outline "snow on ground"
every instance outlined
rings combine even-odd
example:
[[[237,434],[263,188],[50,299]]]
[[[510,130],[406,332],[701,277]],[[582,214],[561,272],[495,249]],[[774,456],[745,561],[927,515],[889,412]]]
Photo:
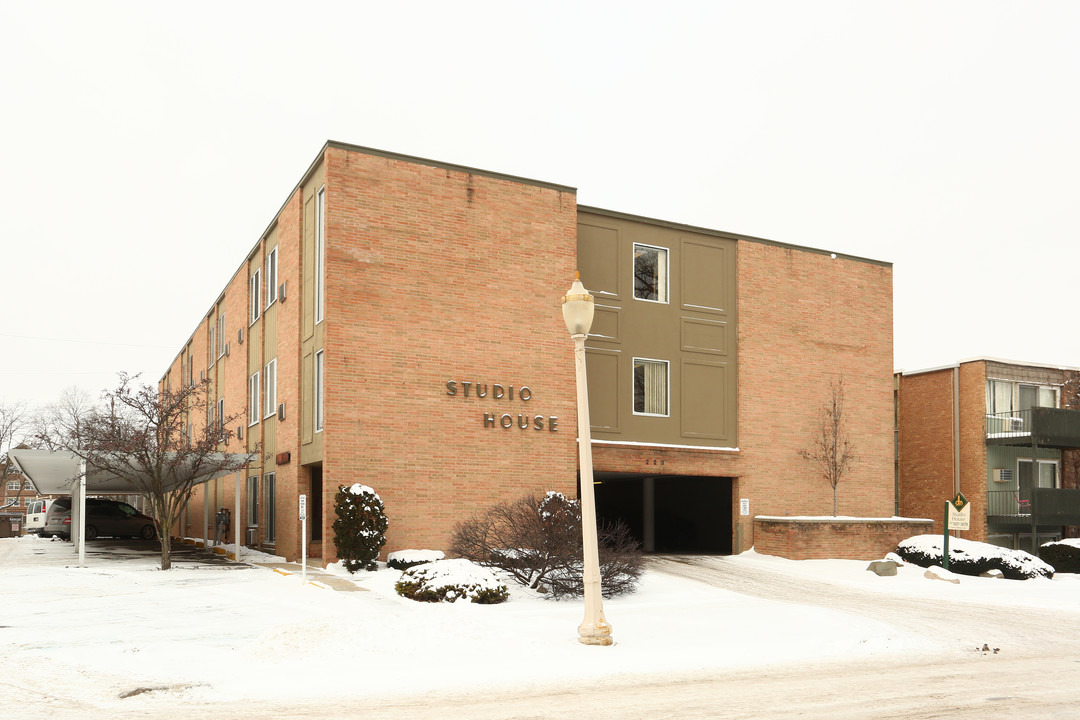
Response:
[[[88,557],[88,568],[77,568],[72,544],[27,537],[0,540],[0,632],[5,650],[0,659],[0,679],[15,690],[44,690],[63,697],[82,696],[99,707],[191,701],[293,700],[411,694],[429,691],[518,688],[578,679],[788,665],[884,655],[957,652],[932,638],[909,634],[881,622],[833,610],[755,598],[655,572],[646,572],[636,594],[603,602],[616,644],[608,648],[579,645],[576,630],[583,616],[582,602],[549,600],[510,583],[511,601],[500,605],[420,604],[397,596],[392,588],[401,572],[386,569],[350,576],[338,567],[328,570],[353,579],[362,592],[338,592],[260,567],[241,569],[210,565],[178,566],[166,573],[157,569],[154,556]],[[746,569],[758,568],[838,585],[945,601],[993,603],[1080,612],[1080,585],[1076,576],[1059,574],[1054,580],[1016,581],[963,577],[958,585],[924,578],[924,569],[905,565],[897,577],[879,577],[866,571],[866,561],[791,561],[748,553],[728,559]],[[156,691],[121,700],[120,696],[141,687]],[[245,551],[248,561],[281,560]]]

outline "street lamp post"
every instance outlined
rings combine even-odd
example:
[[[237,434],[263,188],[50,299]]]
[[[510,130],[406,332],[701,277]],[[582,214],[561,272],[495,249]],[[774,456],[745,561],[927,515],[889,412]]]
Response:
[[[589,645],[612,645],[611,628],[603,615],[599,564],[591,447],[591,438],[584,343],[592,323],[594,310],[593,296],[589,294],[576,274],[574,283],[562,301],[563,317],[575,346],[578,434],[583,544],[585,617],[579,628],[579,642]]]

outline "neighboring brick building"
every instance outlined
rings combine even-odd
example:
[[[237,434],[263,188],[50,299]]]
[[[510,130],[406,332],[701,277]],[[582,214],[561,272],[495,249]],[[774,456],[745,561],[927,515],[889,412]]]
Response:
[[[7,466],[0,482],[0,537],[15,537],[23,534],[26,511],[31,502],[40,498],[31,482],[15,469],[14,464],[7,465],[7,458],[3,457],[0,461]]]
[[[1080,447],[1080,412],[1069,402],[1079,369],[979,358],[940,368],[896,373],[895,377],[899,514],[935,519],[935,532],[943,531],[944,502],[962,491],[972,506],[971,530],[960,533],[964,538],[1031,550],[1033,488],[1060,489],[1076,487],[1076,449]],[[1064,532],[1063,522],[1037,522],[1039,542],[1060,538]],[[1047,498],[1057,503],[1069,494],[1058,493]],[[1047,502],[1042,511],[1053,510]]]
[[[329,141],[182,348],[161,383],[212,379],[215,401],[210,417],[245,413],[229,451],[262,447],[262,466],[251,470],[236,519],[248,527],[248,542],[293,559],[300,551],[297,494],[309,496],[309,556],[332,560],[333,495],[340,485],[361,481],[380,492],[390,519],[387,550],[422,547],[445,549],[453,524],[498,501],[551,490],[576,495],[577,456],[572,343],[561,318],[560,303],[577,270],[597,301],[596,318],[587,344],[598,510],[602,517],[625,519],[649,550],[739,552],[753,545],[753,515],[831,514],[832,490],[797,453],[809,444],[831,384],[842,377],[859,461],[839,490],[842,515],[893,515],[892,270],[887,263],[580,206],[573,188]],[[211,507],[233,504],[232,479],[207,485]],[[186,532],[198,536],[203,515],[201,490],[190,504]],[[208,422],[207,413],[193,412],[191,422]]]

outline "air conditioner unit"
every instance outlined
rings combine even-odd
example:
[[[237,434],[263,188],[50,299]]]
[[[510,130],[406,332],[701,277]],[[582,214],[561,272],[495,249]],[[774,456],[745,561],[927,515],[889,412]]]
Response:
[[[1023,417],[1014,416],[1003,417],[1003,432],[1019,432],[1023,431]]]
[[[278,420],[285,420],[286,415],[285,414],[285,403],[279,403],[277,409]]]
[[[995,468],[992,472],[993,481],[997,483],[1012,483],[1014,480],[1014,470],[1010,468]]]
[[[204,380],[205,378],[205,371],[201,370],[200,373],[200,381]]]
[[[238,331],[238,344],[243,344],[244,332],[242,328],[241,327]]]
[[[243,427],[244,426],[240,425],[237,427],[237,431],[236,435],[238,440],[242,440],[243,438]]]
[[[226,342],[224,349],[224,354],[225,356],[229,356],[230,352],[230,344]]]
[[[286,298],[286,285],[283,281],[278,288],[278,298],[279,302],[284,302]]]

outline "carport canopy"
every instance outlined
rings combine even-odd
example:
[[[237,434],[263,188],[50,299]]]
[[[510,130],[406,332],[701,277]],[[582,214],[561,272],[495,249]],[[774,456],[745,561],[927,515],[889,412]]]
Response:
[[[23,476],[30,480],[39,494],[50,495],[66,494],[78,499],[78,509],[73,501],[73,522],[80,522],[79,528],[84,527],[85,494],[142,494],[145,490],[129,480],[85,465],[83,460],[73,452],[32,449],[12,449],[9,456]],[[209,457],[211,467],[229,466],[236,468],[253,459],[251,455],[240,453],[216,453]],[[233,469],[212,471],[197,477],[196,484],[202,484],[219,477],[244,471]],[[166,478],[165,491],[172,491],[187,483],[190,473],[178,473],[171,486]],[[85,535],[80,529],[78,533],[79,564],[84,566],[85,548]],[[139,471],[141,464],[136,455],[129,455],[124,459],[134,471]],[[239,553],[239,525],[234,522],[236,548]],[[238,497],[242,482],[237,481],[235,490]]]

